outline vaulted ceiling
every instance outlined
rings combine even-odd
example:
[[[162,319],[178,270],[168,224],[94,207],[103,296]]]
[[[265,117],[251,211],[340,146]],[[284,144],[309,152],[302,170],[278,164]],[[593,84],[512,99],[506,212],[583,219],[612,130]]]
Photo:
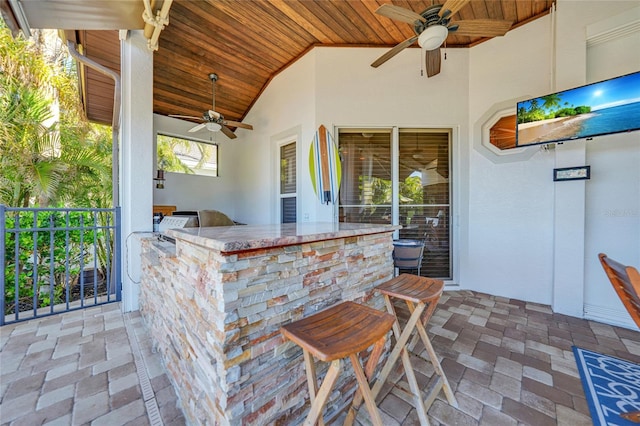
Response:
[[[391,47],[415,35],[412,25],[390,19],[375,13],[376,8],[390,0],[321,0],[317,1],[265,0],[218,0],[212,1],[174,1],[170,14],[170,24],[163,30],[154,59],[154,112],[161,114],[201,115],[211,105],[211,83],[207,76],[211,71],[220,75],[216,88],[216,109],[228,118],[240,121],[272,78],[315,46],[380,46]],[[456,14],[453,20],[494,19],[506,19],[518,24],[547,13],[553,1],[473,0]],[[392,3],[419,13],[433,4],[430,0],[396,0]],[[452,35],[447,38],[447,47],[467,47],[482,41],[482,37],[464,37]]]
[[[241,121],[272,78],[315,46],[359,46],[392,47],[415,35],[412,25],[374,13],[381,4],[390,3],[419,13],[434,4],[443,4],[443,0],[173,0],[169,15],[169,25],[161,32],[158,50],[154,53],[153,112],[164,115],[175,114],[199,116],[211,106],[211,82],[207,75],[213,71],[220,77],[216,85],[216,109],[228,119]],[[452,23],[461,20],[496,19],[513,21],[512,29],[548,13],[555,0],[473,0],[462,2],[463,6],[453,17]],[[70,38],[82,44],[85,55],[115,70],[120,67],[118,31],[83,30],[67,32]],[[85,102],[89,119],[110,124],[112,116],[113,85],[109,78],[88,70],[85,75]],[[469,48],[487,39],[480,37],[458,36],[451,32],[445,43],[448,48]],[[47,0],[51,2],[67,2],[71,0]]]

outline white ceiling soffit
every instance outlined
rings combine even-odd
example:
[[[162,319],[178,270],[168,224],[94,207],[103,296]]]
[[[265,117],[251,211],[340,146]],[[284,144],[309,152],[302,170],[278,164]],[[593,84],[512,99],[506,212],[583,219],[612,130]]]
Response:
[[[16,16],[20,13],[25,17],[30,28],[44,29],[89,30],[109,30],[132,29],[141,29],[145,26],[142,17],[144,6],[142,0],[8,0]]]

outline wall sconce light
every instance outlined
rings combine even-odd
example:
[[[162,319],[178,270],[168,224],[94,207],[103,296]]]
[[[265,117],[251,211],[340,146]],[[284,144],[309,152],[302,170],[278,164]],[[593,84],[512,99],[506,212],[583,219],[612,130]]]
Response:
[[[156,181],[156,188],[159,189],[164,189],[164,185],[165,179],[164,174],[164,170],[160,169],[157,170],[157,176],[152,180]]]

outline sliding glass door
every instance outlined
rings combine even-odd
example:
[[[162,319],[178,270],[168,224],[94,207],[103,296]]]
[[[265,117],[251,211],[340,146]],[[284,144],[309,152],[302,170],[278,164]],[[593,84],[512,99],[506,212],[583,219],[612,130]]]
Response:
[[[346,129],[341,129],[339,135],[339,145],[342,163],[342,179],[340,189],[339,220],[343,222],[372,223],[392,224],[392,195],[391,138],[391,129],[362,130]]]
[[[404,227],[398,232],[401,239],[420,239],[426,241],[421,275],[451,280],[452,274],[451,266],[450,197],[450,149],[451,131],[447,129],[355,129],[339,128],[338,137],[342,161],[342,181],[340,191],[339,220],[343,222],[378,223],[400,224]]]

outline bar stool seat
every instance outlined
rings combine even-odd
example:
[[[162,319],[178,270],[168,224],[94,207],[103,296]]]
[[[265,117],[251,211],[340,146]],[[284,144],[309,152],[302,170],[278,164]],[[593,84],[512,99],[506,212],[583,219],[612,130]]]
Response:
[[[458,404],[428,336],[425,327],[435,310],[444,288],[444,281],[410,274],[401,274],[375,288],[384,296],[387,311],[394,315],[393,331],[397,342],[371,391],[375,399],[399,357],[401,358],[407,379],[421,425],[428,425],[427,411],[442,389],[450,405],[457,408]],[[409,356],[409,348],[414,346],[418,339],[422,340],[435,372],[439,377],[427,394],[427,399],[423,399],[421,390],[418,386]],[[392,298],[404,300],[411,314],[403,330],[401,330]],[[413,340],[409,344],[409,339],[413,334]]]
[[[371,380],[377,363],[383,351],[386,335],[396,321],[393,315],[353,302],[343,302],[318,313],[281,327],[281,333],[287,338],[302,347],[305,360],[305,366],[311,402],[311,407],[304,425],[323,424],[322,410],[341,370],[341,359],[347,357],[351,360],[359,387],[353,400],[363,398],[374,425],[383,425],[367,379]],[[320,388],[318,389],[314,362],[312,356],[322,361],[332,362]],[[364,371],[363,370],[357,354],[375,344]]]

